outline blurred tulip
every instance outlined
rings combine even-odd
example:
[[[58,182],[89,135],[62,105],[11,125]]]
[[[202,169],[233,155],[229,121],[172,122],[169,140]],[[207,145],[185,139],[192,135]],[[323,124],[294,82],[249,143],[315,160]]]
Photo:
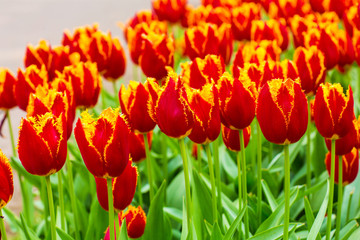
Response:
[[[355,52],[355,59],[358,65],[360,65],[360,30],[356,30],[355,32],[354,30],[353,43],[353,44]]]
[[[211,5],[213,7],[225,7],[230,9],[232,8],[240,5],[242,1],[226,0],[201,0],[202,5],[207,6],[207,5]]]
[[[239,131],[237,130],[233,130],[229,128],[224,125],[223,124],[221,128],[222,136],[223,140],[226,147],[230,150],[235,152],[239,152],[241,149],[240,144]],[[246,148],[249,142],[251,133],[251,127],[249,126],[245,128],[243,133],[244,135],[244,144],[245,148]]]
[[[358,149],[360,149],[360,117],[359,115],[358,119],[354,120],[354,126],[356,131],[356,135],[357,139],[356,140],[355,147]]]
[[[158,95],[151,93],[155,91],[153,90],[153,86],[149,87],[150,91],[150,95],[152,99],[150,102],[149,110],[150,114],[153,119],[158,125],[161,131],[169,137],[181,139],[189,135],[194,125],[194,114],[189,105],[188,98],[186,93],[185,88],[182,82],[178,77],[176,73],[170,71],[167,78],[164,86],[158,91]]]
[[[355,60],[355,52],[352,40],[348,34],[348,33],[343,30],[339,29],[337,36],[339,48],[339,58],[338,67],[340,71],[344,71],[345,64],[346,65],[351,65]]]
[[[88,169],[94,176],[102,178],[112,178],[120,176],[128,164],[129,158],[129,129],[124,117],[119,115],[119,109],[114,109],[108,108],[104,110],[96,120],[86,111],[82,112],[81,116],[78,120],[74,131],[75,137],[85,164]]]
[[[266,83],[260,91],[256,110],[257,118],[262,132],[267,140],[276,144],[288,144],[296,142],[305,134],[308,124],[308,119],[307,100],[305,94],[303,93],[299,84],[288,78],[289,79],[274,79]]]
[[[136,189],[138,173],[136,167],[131,165],[133,161],[129,160],[125,169],[121,174],[121,175],[112,179],[112,188],[114,209],[117,211],[121,211],[125,209],[132,202]],[[108,211],[108,202],[107,187],[107,183],[105,178],[101,178],[95,177],[96,185],[97,197],[99,202],[101,206],[104,210]]]
[[[213,81],[217,84],[220,78],[225,71],[225,65],[222,57],[215,55],[206,55],[204,59],[199,58],[195,58],[192,62],[186,62],[181,65],[182,71],[181,73],[182,79],[186,85],[196,89],[201,89],[204,85]]]
[[[138,133],[130,132],[129,139],[129,150],[131,158],[134,163],[136,163],[140,162],[146,158],[146,153],[145,149],[144,138],[143,134]],[[151,150],[152,138],[152,132],[149,132],[147,135],[147,139],[149,147]]]
[[[59,118],[49,112],[45,113],[45,114],[27,118],[26,119],[22,118],[19,132],[18,145],[18,152],[19,158],[26,171],[33,175],[48,176],[57,172],[62,168],[65,162],[67,153],[66,122],[64,114],[60,114]]]
[[[244,3],[242,4],[238,7],[231,9],[232,17],[232,31],[235,39],[240,41],[243,40],[250,40],[251,38],[251,31],[252,21],[257,20],[259,20],[261,16],[260,11],[261,9],[260,5],[259,5],[255,3],[252,2],[248,3]]]
[[[97,70],[96,63],[87,62],[85,63],[81,62],[77,64],[65,67],[64,72],[63,71],[64,77],[67,81],[71,82],[74,93],[75,101],[77,107],[91,107],[96,105],[100,93],[101,87],[101,80]]]
[[[156,78],[159,81],[165,77],[166,77],[167,73],[166,67],[168,66],[173,67],[174,61],[174,53],[175,49],[173,36],[169,37],[165,34],[158,34],[151,32],[147,35],[143,36],[143,40],[141,53],[139,59],[139,64],[144,74],[148,77]]]
[[[11,199],[13,195],[14,191],[13,174],[11,166],[9,161],[0,149],[0,209],[1,209],[7,205],[7,204]]]
[[[137,133],[147,133],[153,130],[156,125],[157,124],[153,121],[148,112],[148,103],[150,96],[149,97],[148,83],[143,84],[135,81],[130,81],[127,90],[123,84],[121,87],[119,93],[120,106],[122,111],[128,120],[130,125],[131,129]]]
[[[293,38],[295,47],[305,46],[305,40],[304,33],[305,33],[311,28],[315,28],[317,27],[317,23],[315,21],[315,16],[316,15],[310,14],[303,17],[296,15],[288,20],[289,22],[290,28],[293,34]]]
[[[349,132],[343,137],[339,139],[335,140],[335,154],[338,155],[344,155],[350,152],[356,144],[357,140],[357,131],[355,127],[357,121],[358,120],[354,119]],[[329,152],[330,150],[331,152],[331,139],[325,139],[326,146]]]
[[[11,73],[9,69],[3,68],[0,67],[0,108],[3,109],[10,109],[16,106],[17,104],[14,94],[14,90],[16,82],[16,80],[12,73]]]
[[[152,0],[152,8],[159,20],[166,20],[173,23],[180,21],[183,16],[184,16],[185,12],[185,8],[187,1],[188,0]]]
[[[357,176],[358,175],[359,163],[359,154],[358,149],[354,148],[350,151],[350,152],[345,155],[342,156],[342,172],[343,186],[345,186],[353,182]],[[325,162],[326,168],[329,174],[330,174],[331,166],[331,154],[332,153],[328,152],[325,158]],[[335,165],[335,183],[338,183],[339,165],[339,159],[338,161],[339,156],[336,156]]]
[[[233,79],[228,73],[224,73],[220,80],[219,87],[220,110],[221,122],[226,126],[234,130],[240,130],[245,128],[250,125],[253,120],[255,116],[255,110],[257,95],[258,94],[254,83],[248,78],[244,76],[241,76],[238,78]]]
[[[283,50],[286,50],[288,46],[289,40],[289,36],[288,32],[286,28],[286,23],[284,19],[274,20],[276,19],[272,19],[265,21],[259,20],[255,20],[252,22],[251,33],[251,40],[258,42],[262,40],[275,40],[280,48]]]
[[[40,85],[44,86],[48,86],[48,74],[44,65],[43,64],[41,68],[39,68],[38,69],[36,65],[32,65],[28,67],[27,67],[25,71],[19,70],[21,69],[18,70],[17,81],[15,85],[15,88],[14,93],[16,98],[17,104],[19,108],[25,111],[27,107],[30,93],[35,93],[35,91],[36,87]]]
[[[264,62],[263,71],[264,71],[263,76],[262,84],[264,84],[267,82],[277,78],[284,79],[290,78],[291,79],[296,79],[299,77],[298,72],[296,66],[293,61],[291,61],[287,59],[284,60],[280,62],[268,61]]]
[[[189,136],[188,135],[189,139],[196,143],[201,144],[207,144],[217,139],[220,133],[220,125],[221,127],[218,93],[218,91],[215,85],[209,83],[204,85],[201,90],[192,89],[188,88],[189,104],[194,113],[194,126]]]
[[[117,24],[123,29],[124,33],[124,35],[126,42],[130,43],[129,42],[128,33],[129,29],[134,29],[138,24],[145,23],[149,24],[152,22],[157,20],[157,16],[150,10],[141,10],[137,12],[136,12],[134,16],[127,21],[124,26],[122,23]]]
[[[346,10],[344,15],[343,16],[343,21],[346,31],[349,35],[351,37],[353,37],[354,30],[360,30],[360,5],[359,3],[357,4],[352,6],[348,9]]]
[[[354,120],[354,103],[352,90],[350,85],[345,97],[343,89],[339,83],[333,84],[328,83],[324,84],[321,84],[319,88],[315,97],[314,108],[314,116],[315,124],[320,134],[325,138],[334,139],[338,139],[346,136],[351,129],[353,118]]]
[[[293,60],[298,70],[299,77],[301,86],[304,91],[306,95],[311,96],[315,94],[320,84],[324,83],[326,74],[325,70],[324,61],[324,55],[316,46],[312,46],[308,49],[302,47],[298,47],[295,51],[294,55]]]

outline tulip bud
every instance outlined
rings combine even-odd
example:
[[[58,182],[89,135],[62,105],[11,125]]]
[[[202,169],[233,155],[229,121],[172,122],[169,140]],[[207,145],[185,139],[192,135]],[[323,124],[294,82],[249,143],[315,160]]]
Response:
[[[222,125],[221,129],[223,140],[225,145],[229,150],[237,152],[241,151],[240,140],[240,135],[238,130],[233,130],[229,128],[228,128],[224,125]],[[249,142],[251,133],[251,127],[249,126],[244,129],[244,147],[246,148]]]
[[[14,91],[16,80],[12,73],[7,69],[3,68],[0,68],[0,108],[3,109],[10,109],[16,106],[17,105],[16,100],[14,95]]]

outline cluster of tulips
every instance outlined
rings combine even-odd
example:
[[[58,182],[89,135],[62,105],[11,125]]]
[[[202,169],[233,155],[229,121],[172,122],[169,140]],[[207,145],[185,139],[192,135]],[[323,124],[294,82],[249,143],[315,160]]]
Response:
[[[344,186],[352,183],[357,178],[359,165],[360,129],[359,107],[360,81],[343,81],[360,63],[360,5],[357,1],[333,0],[328,1],[304,0],[261,0],[255,1],[205,0],[197,7],[189,6],[185,0],[152,0],[152,10],[141,10],[125,24],[121,24],[134,70],[133,79],[119,88],[116,83],[125,74],[126,56],[118,38],[101,31],[98,25],[80,27],[71,32],[65,30],[60,46],[54,47],[42,39],[37,46],[27,45],[24,59],[25,70],[19,69],[16,76],[7,69],[0,68],[0,105],[9,123],[13,155],[11,162],[0,151],[0,212],[10,200],[14,191],[12,167],[16,169],[24,199],[27,189],[23,182],[31,180],[30,196],[34,195],[33,186],[39,189],[42,202],[45,226],[35,232],[31,227],[30,213],[34,203],[24,202],[24,213],[20,220],[6,211],[5,218],[11,215],[27,238],[35,239],[39,236],[49,239],[94,239],[100,235],[94,230],[82,230],[81,216],[86,209],[79,207],[78,193],[74,189],[74,174],[81,178],[84,165],[92,176],[86,180],[99,199],[89,210],[94,212],[98,203],[108,214],[108,228],[101,229],[100,238],[115,240],[142,237],[146,239],[262,239],[320,239],[323,233],[327,239],[346,239],[353,234],[357,234],[359,203],[352,207],[354,217],[349,219],[350,203],[346,215],[342,214]],[[171,180],[175,181],[174,173],[182,176],[175,191],[185,191],[185,200],[180,199],[182,210],[166,206]],[[12,133],[9,110],[17,106],[28,114],[21,121],[16,149]],[[316,192],[325,188],[326,192],[315,219],[310,202]],[[296,186],[291,180],[290,166],[297,161],[302,163],[301,174],[292,174],[296,181],[303,180]],[[268,173],[263,177],[265,161],[269,166],[281,162],[280,170],[274,171],[280,180]],[[271,180],[283,182],[282,193],[276,199]],[[329,172],[323,182],[314,162],[320,163]],[[113,95],[102,88],[102,78],[113,83]],[[326,146],[329,152],[321,159],[316,158],[316,151]],[[1,237],[7,240],[3,216],[0,220]],[[54,183],[58,187],[55,195],[59,206],[55,209],[52,190]],[[334,201],[336,205],[336,223],[332,225]],[[235,170],[236,176],[230,181],[226,174]],[[72,207],[65,207],[66,194]],[[219,152],[223,143],[229,151]],[[96,215],[91,215],[90,220],[96,222]],[[253,142],[251,151],[245,150]],[[277,150],[278,155],[273,159],[273,153]],[[327,225],[320,231],[323,221]],[[192,147],[192,157],[187,153]],[[159,188],[159,178],[164,180]],[[201,165],[205,158],[208,165]],[[357,96],[354,101],[353,87]],[[56,173],[58,178],[49,179]]]

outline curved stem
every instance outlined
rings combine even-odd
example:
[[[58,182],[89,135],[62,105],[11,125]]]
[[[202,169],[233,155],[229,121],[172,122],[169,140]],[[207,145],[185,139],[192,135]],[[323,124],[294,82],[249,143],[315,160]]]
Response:
[[[337,209],[336,222],[336,226],[335,239],[338,240],[341,227],[341,212],[342,208],[343,192],[343,183],[342,162],[342,156],[339,156],[338,159],[338,200]],[[349,207],[350,209],[350,204]]]
[[[148,174],[148,178],[150,189],[150,205],[154,195],[153,182],[152,177],[151,160],[150,152],[149,147],[148,141],[147,138],[147,134],[143,134],[145,147],[146,157],[147,168]]]
[[[335,167],[335,139],[332,139],[331,142],[331,161],[330,180],[330,184],[329,199],[327,215],[327,221],[326,236],[326,240],[330,240],[331,226],[331,220],[333,204],[334,190],[334,185]]]
[[[3,216],[1,207],[0,210],[0,236],[3,240],[7,240],[6,230],[5,228]]]
[[[261,134],[261,130],[259,125],[257,121],[256,120],[257,132],[257,215],[259,223],[260,224],[261,224],[262,206],[261,207],[262,197],[262,188],[261,184],[262,174],[262,148],[261,139],[262,135]]]
[[[200,169],[202,168],[201,163],[202,159],[201,152],[201,145],[199,144],[197,144],[197,154],[198,168],[198,172],[200,175],[202,170]]]
[[[219,156],[219,152],[218,147],[219,149],[219,143],[217,138],[213,143],[213,154],[215,169],[215,177],[217,189],[217,198],[218,210],[220,218],[220,224],[221,222],[222,205],[221,194],[221,180],[220,165]]]
[[[245,148],[244,143],[244,139],[243,130],[240,130],[240,144],[241,150],[240,148],[241,155],[241,159],[242,165],[241,163],[242,169],[242,188],[243,194],[244,206],[248,205],[247,204],[247,182],[246,171],[247,171],[246,167]],[[246,206],[245,211],[244,219],[245,225],[245,239],[248,239],[249,237],[249,222],[248,213],[248,209]]]
[[[213,219],[213,223],[217,222],[217,205],[215,181],[214,170],[213,163],[212,161],[210,148],[209,144],[206,144],[205,147],[207,155],[209,168],[210,178],[211,185],[212,199],[212,205]]]
[[[10,137],[11,141],[12,149],[13,156],[15,157],[17,156],[15,143],[14,138],[12,126],[11,120],[9,112],[9,110],[6,110],[6,116],[8,121],[8,125]]]
[[[55,226],[56,228],[56,223],[54,209],[53,197],[51,185],[50,178],[50,176],[47,176],[45,177],[47,189],[48,195],[49,208],[51,221],[51,236],[52,240],[55,240],[56,238],[56,231]]]
[[[307,174],[306,175],[306,180],[307,188],[308,190],[311,186],[311,143],[311,107],[310,100],[308,97],[308,127],[306,133],[307,139],[306,158],[306,170]]]
[[[57,172],[58,178],[58,185],[59,199],[61,215],[61,229],[65,231],[65,209],[64,202],[63,187],[62,183],[61,170]]]
[[[77,209],[76,204],[76,198],[74,188],[73,182],[74,184],[72,168],[72,164],[69,158],[69,156],[67,156],[67,162],[66,160],[67,168],[68,179],[70,198],[73,213],[73,217],[75,225],[75,239],[78,240],[80,239],[79,225],[80,227],[79,221]]]
[[[184,141],[183,137],[182,139],[179,139],[179,143],[182,157],[183,161],[184,173],[185,182],[186,194],[187,222],[189,233],[190,239],[192,235],[191,234],[192,229],[191,224],[191,216],[192,211],[191,206],[191,201],[190,184],[189,171],[188,166],[188,162],[185,144]]]
[[[136,190],[138,191],[139,203],[140,206],[143,206],[143,202],[142,189],[141,175],[139,171],[138,175],[137,186],[138,189]]]
[[[109,222],[110,236],[110,240],[115,240],[114,221],[114,214],[113,197],[112,184],[112,180],[113,179],[109,178],[107,180],[107,186],[108,200],[108,204]]]
[[[289,226],[290,210],[290,169],[289,150],[289,145],[287,144],[285,145],[284,146],[284,169],[285,173],[284,186],[285,204],[284,223],[284,227],[283,238],[284,240],[288,240],[288,230]]]

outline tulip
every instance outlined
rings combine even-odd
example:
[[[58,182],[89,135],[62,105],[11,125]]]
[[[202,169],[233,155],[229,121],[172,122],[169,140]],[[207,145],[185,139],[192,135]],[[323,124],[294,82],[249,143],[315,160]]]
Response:
[[[143,234],[145,230],[146,220],[146,215],[140,205],[136,208],[130,205],[128,209],[125,213],[121,212],[118,215],[120,225],[120,227],[124,219],[126,219],[126,224],[128,236],[131,238],[140,238]],[[104,240],[110,240],[109,228],[105,233],[105,235]]]
[[[132,130],[138,133],[147,133],[153,130],[156,125],[157,124],[153,121],[148,112],[148,103],[150,96],[149,97],[148,83],[143,84],[138,82],[130,81],[129,85],[127,90],[123,84],[121,87],[119,93],[120,106],[122,111],[128,120]]]
[[[345,65],[351,65],[355,60],[355,53],[353,44],[351,39],[348,33],[343,30],[339,30],[337,35],[339,48],[339,58],[338,67],[342,72]]]
[[[81,62],[77,64],[69,66],[64,68],[63,76],[67,81],[71,82],[74,93],[75,101],[77,107],[81,106],[84,107],[91,107],[96,105],[100,93],[101,85],[101,80],[97,70],[96,63],[87,62],[85,63]]]
[[[187,5],[186,8],[184,16],[182,19],[181,24],[184,28],[187,28],[195,26],[204,23],[202,22],[206,22],[207,17],[208,18],[213,7],[209,5],[207,6],[201,5],[196,8],[195,8],[191,5]]]
[[[181,65],[182,71],[181,76],[184,83],[192,88],[201,89],[204,85],[213,81],[217,84],[220,78],[225,71],[225,65],[222,57],[215,55],[206,55],[204,59],[199,58],[195,58],[192,62],[186,62]]]
[[[235,39],[240,41],[243,40],[250,40],[251,38],[251,31],[252,21],[257,20],[259,20],[261,15],[260,12],[261,7],[257,4],[252,2],[248,3],[244,2],[246,3],[244,3],[238,7],[234,8],[231,10],[232,16],[232,31]]]
[[[298,16],[302,16],[308,13],[310,13],[310,7],[305,0],[283,0],[277,2],[277,7],[278,5],[279,9],[280,16],[285,18],[288,19],[293,16],[298,15]]]
[[[211,5],[213,7],[225,7],[231,9],[231,8],[239,6],[241,3],[241,1],[225,0],[201,0],[202,5],[207,6],[207,5]]]
[[[359,118],[355,121],[354,119],[354,125],[356,132],[357,139],[355,145],[356,148],[359,149],[360,149],[360,115]]]
[[[121,29],[123,29],[124,33],[125,40],[129,43],[129,39],[128,32],[130,29],[134,29],[138,24],[144,23],[151,24],[151,22],[156,21],[158,20],[156,15],[150,10],[140,10],[131,18],[125,23],[125,26],[122,25],[122,23],[119,24]]]
[[[119,109],[115,109],[107,108],[100,114],[99,118],[95,119],[86,111],[81,114],[81,118],[77,122],[74,131],[75,137],[85,164],[92,175],[101,178],[112,178],[120,176],[127,166],[129,159],[129,145],[128,141],[129,137],[129,129],[124,117],[119,115]]]
[[[0,88],[1,86],[0,93],[0,108],[3,109],[10,109],[16,106],[17,104],[13,91],[15,87],[16,80],[12,73],[11,74],[10,70],[4,68],[0,68]]]
[[[128,161],[128,163],[125,169],[121,174],[121,175],[117,177],[112,179],[112,189],[114,209],[117,211],[122,211],[132,202],[136,189],[138,172],[136,167],[132,165],[132,161]],[[107,186],[106,179],[102,178],[95,177],[96,184],[97,196],[99,202],[101,206],[104,210],[109,211],[108,203],[107,190]]]
[[[326,69],[324,65],[324,55],[316,46],[312,46],[308,49],[301,47],[297,48],[295,51],[293,60],[298,70],[299,77],[301,86],[304,91],[306,95],[311,96],[315,94],[319,85],[325,81],[326,72],[325,71]]]
[[[144,139],[143,135],[138,133],[130,132],[129,139],[129,150],[131,158],[134,163],[138,163],[145,159],[146,158],[146,154],[145,147]],[[147,134],[147,138],[148,144],[151,148],[152,138],[152,132],[151,132]]]
[[[178,22],[184,16],[185,12],[185,7],[187,0],[152,0],[152,8],[155,13],[159,19],[160,20],[166,20],[173,23]]]
[[[305,40],[304,33],[306,33],[309,29],[317,27],[317,23],[315,21],[315,15],[311,14],[310,14],[303,17],[296,15],[293,17],[289,19],[289,22],[290,28],[293,34],[294,43],[295,47],[305,46]]]
[[[228,149],[232,151],[237,152],[241,151],[241,149],[239,137],[239,133],[237,130],[233,130],[229,128],[224,125],[223,124],[221,128],[222,136],[223,140],[225,145]],[[251,133],[251,127],[249,126],[244,129],[244,147],[246,148],[249,142]]]
[[[360,4],[358,4],[352,6],[346,10],[343,16],[343,20],[346,31],[350,36],[351,37],[353,37],[354,31],[359,30],[360,30]]]
[[[355,51],[355,59],[358,65],[360,65],[360,30],[355,30],[354,33],[353,40],[353,44]]]
[[[296,66],[293,61],[291,61],[286,59],[280,62],[268,61],[267,61],[262,64],[264,64],[263,69],[264,74],[263,72],[262,84],[264,84],[269,81],[276,78],[284,79],[288,78],[293,79],[297,79],[298,77],[298,72]]]

